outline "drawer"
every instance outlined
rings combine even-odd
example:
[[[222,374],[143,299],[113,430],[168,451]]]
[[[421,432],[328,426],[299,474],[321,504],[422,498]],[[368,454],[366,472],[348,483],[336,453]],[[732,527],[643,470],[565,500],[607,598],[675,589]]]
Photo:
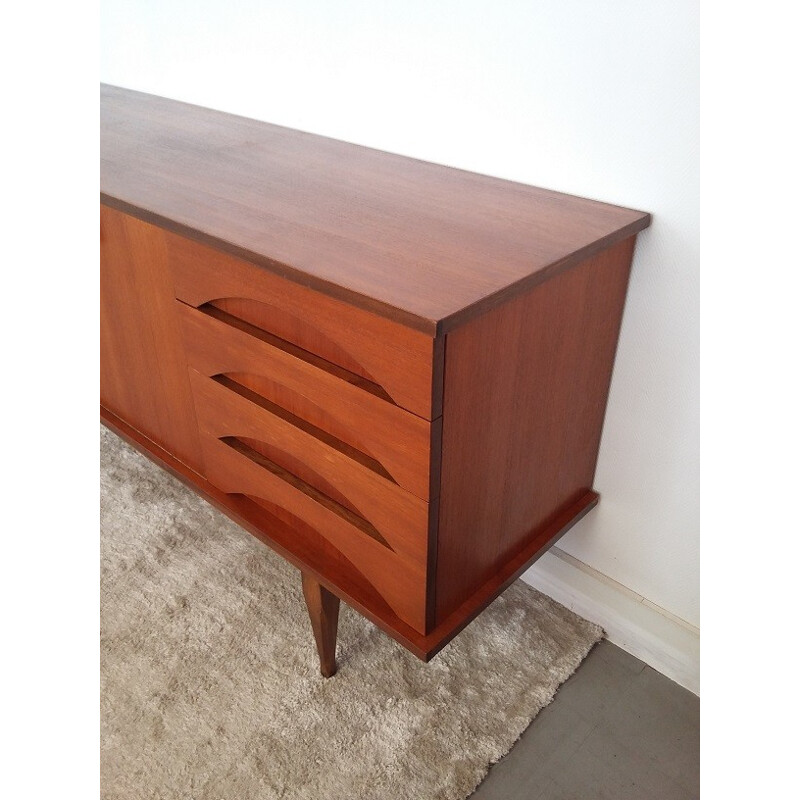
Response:
[[[431,435],[438,432],[441,418],[432,423],[385,400],[363,385],[357,377],[304,350],[213,307],[196,309],[176,301],[189,366],[205,377],[224,377],[251,391],[314,431],[317,438],[335,440],[335,446],[370,471],[423,500],[429,500]]]
[[[372,537],[413,562],[424,563],[427,553],[428,504],[341,450],[332,438],[321,436],[311,427],[237,383],[224,378],[210,379],[190,369],[190,377],[200,429],[204,434],[225,441],[236,439],[231,445],[245,444],[245,449],[254,451],[258,462],[270,462],[310,496],[314,496]],[[213,478],[209,467],[209,479],[223,489]]]
[[[423,333],[283,278],[267,269],[174,234],[167,234],[166,241],[176,297],[194,308],[208,304],[315,355],[359,378],[386,401],[429,420],[441,415],[440,369],[441,352],[434,357],[434,339]]]
[[[422,633],[426,631],[426,566],[424,561],[406,551],[406,539],[396,531],[384,528],[385,538],[368,531],[357,516],[237,438],[229,437],[218,438],[201,430],[201,440],[209,480],[224,492],[244,495],[289,522],[297,538],[295,545],[297,552],[304,550],[306,537],[321,537],[343,557],[376,591],[397,616]],[[231,430],[240,430],[234,419]]]

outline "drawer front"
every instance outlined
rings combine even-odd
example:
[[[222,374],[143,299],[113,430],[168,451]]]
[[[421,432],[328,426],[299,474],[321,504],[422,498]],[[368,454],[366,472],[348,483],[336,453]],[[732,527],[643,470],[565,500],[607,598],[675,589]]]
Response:
[[[209,480],[224,492],[244,495],[286,520],[287,516],[297,537],[296,549],[301,552],[309,535],[321,537],[363,576],[398,617],[420,632],[426,631],[426,566],[424,562],[405,553],[405,536],[385,529],[386,537],[377,536],[367,530],[356,515],[334,501],[237,438],[231,437],[218,438],[201,431],[201,439]],[[232,430],[238,430],[235,421]]]
[[[342,517],[408,560],[424,565],[427,554],[428,504],[385,478],[337,447],[334,439],[319,438],[316,432],[280,408],[264,401],[257,395],[231,381],[208,378],[190,369],[190,377],[201,431],[212,438],[228,441],[240,452],[253,451],[253,457],[262,464],[269,462],[295,485],[303,485],[303,491],[334,510]]]
[[[174,234],[167,234],[167,244],[176,297],[194,308],[208,304],[271,333],[359,377],[388,402],[429,420],[441,415],[440,391],[434,392],[434,340],[425,334],[285,279],[263,268]]]
[[[429,500],[430,480],[430,447],[432,428],[441,425],[440,419],[432,423],[387,402],[359,384],[355,378],[302,350],[216,309],[196,309],[176,301],[189,366],[205,377],[225,376],[241,387],[245,387],[322,435],[335,440],[337,446],[374,473],[423,500]]]

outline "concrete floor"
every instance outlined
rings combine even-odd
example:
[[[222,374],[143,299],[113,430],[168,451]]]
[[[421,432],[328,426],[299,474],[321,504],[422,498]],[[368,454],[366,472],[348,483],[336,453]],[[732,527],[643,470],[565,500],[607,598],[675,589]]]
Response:
[[[686,800],[699,797],[699,698],[605,640],[597,645],[572,677],[559,690],[553,702],[540,713],[510,752],[494,767],[469,800]]]

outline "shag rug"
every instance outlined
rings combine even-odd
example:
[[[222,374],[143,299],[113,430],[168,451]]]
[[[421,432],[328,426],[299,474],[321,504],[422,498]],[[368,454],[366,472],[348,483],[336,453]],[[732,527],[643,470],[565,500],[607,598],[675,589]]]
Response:
[[[301,592],[299,572],[108,430],[101,427],[101,779],[103,800],[185,799],[198,800],[394,800],[464,800],[510,747],[602,636],[601,630],[523,583],[515,583],[429,664],[424,664],[343,603],[339,625],[338,674],[330,680],[322,679]]]

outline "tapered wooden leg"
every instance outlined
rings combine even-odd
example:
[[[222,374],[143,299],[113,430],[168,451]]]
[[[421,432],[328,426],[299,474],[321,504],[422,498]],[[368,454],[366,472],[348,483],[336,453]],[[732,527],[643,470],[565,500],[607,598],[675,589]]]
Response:
[[[335,657],[339,609],[340,603],[339,598],[325,588],[309,575],[303,572],[302,577],[303,590],[319,655],[321,674],[327,678],[334,675],[337,667]]]

